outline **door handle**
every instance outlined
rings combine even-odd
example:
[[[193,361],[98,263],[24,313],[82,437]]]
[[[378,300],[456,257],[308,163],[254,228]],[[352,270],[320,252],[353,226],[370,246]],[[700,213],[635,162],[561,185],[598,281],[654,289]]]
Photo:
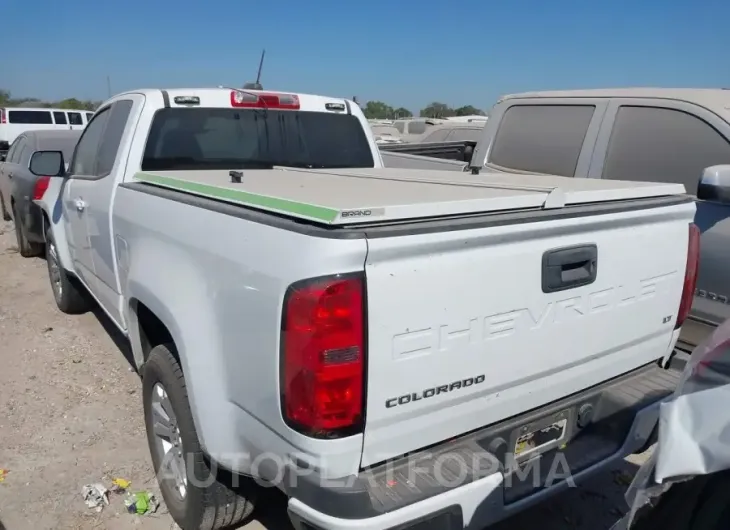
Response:
[[[74,202],[75,207],[78,212],[83,212],[87,206],[86,202],[79,198],[76,198]]]
[[[597,279],[597,247],[594,243],[550,250],[543,254],[542,263],[542,289],[544,293],[557,292],[591,284]]]

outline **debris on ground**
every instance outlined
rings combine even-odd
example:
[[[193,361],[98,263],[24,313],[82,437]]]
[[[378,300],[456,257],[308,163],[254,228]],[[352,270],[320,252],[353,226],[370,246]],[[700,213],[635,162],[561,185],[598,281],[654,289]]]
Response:
[[[128,494],[128,497],[125,501],[125,505],[129,513],[141,515],[155,513],[159,507],[159,502],[156,498],[155,495],[149,492],[144,491],[142,492],[132,493]]]
[[[90,509],[94,509],[98,512],[102,512],[104,506],[109,506],[108,491],[102,484],[96,483],[98,484],[88,484],[83,486],[82,493],[85,503]]]
[[[9,472],[9,470],[8,469],[0,468],[0,483],[4,482],[6,477]]]
[[[109,490],[113,493],[120,494],[125,493],[127,489],[131,486],[131,482],[125,479],[121,478],[116,478],[112,480],[112,486]]]

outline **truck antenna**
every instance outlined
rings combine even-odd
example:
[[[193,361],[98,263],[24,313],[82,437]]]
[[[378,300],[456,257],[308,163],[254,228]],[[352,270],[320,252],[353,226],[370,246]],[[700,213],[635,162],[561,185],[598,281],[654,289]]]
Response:
[[[244,89],[259,90],[264,90],[260,82],[262,69],[265,56],[265,49],[263,49],[262,52],[259,64],[256,81],[253,83],[249,82],[245,83],[243,87]]]

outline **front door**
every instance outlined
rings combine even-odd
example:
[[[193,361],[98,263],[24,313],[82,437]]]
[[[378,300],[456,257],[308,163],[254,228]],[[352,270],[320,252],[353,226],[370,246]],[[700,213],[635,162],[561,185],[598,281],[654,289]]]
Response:
[[[730,125],[718,116],[699,106],[680,101],[636,99],[616,99],[610,104],[600,132],[589,176],[618,180],[631,180],[678,183],[684,184],[687,194],[695,196],[703,169],[715,165],[730,164]],[[698,200],[695,221],[701,232],[699,271],[695,296],[689,320],[683,325],[680,343],[684,349],[691,349],[712,332],[715,326],[730,318],[730,277],[727,273],[730,266],[730,206]]]
[[[75,150],[69,169],[69,177],[63,192],[63,207],[65,218],[66,234],[74,270],[78,277],[88,286],[92,284],[94,276],[94,270],[91,245],[88,234],[87,221],[88,204],[85,189],[87,181],[94,180],[96,176],[97,154],[102,136],[109,116],[109,106],[99,112],[85,130],[80,139]]]
[[[127,159],[119,154],[125,151],[126,142],[132,134],[132,123],[136,123],[143,105],[143,96],[136,94],[129,94],[115,100],[107,110],[103,109],[96,114],[89,127],[94,125],[102,112],[106,115],[104,130],[96,153],[92,176],[73,179],[71,201],[78,200],[83,202],[83,211],[86,240],[89,246],[88,253],[84,252],[84,260],[93,264],[93,276],[87,281],[102,306],[113,319],[122,326],[121,289],[117,280],[115,243],[111,222],[110,209],[114,192],[124,173]]]

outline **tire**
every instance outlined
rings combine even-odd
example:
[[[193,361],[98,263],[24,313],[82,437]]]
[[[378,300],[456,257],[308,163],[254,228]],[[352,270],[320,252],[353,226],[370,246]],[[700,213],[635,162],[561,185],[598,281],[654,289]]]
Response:
[[[154,346],[143,369],[143,400],[146,430],[153,465],[164,500],[171,516],[183,530],[214,530],[238,524],[250,516],[254,509],[253,501],[257,486],[250,479],[212,470],[210,465],[200,446],[189,404],[186,386],[181,367],[174,354],[174,344]],[[175,453],[184,461],[178,479],[171,477],[169,462],[176,460]],[[155,425],[166,427],[169,434],[162,437],[155,433]],[[165,437],[172,445],[167,454],[161,441]],[[201,483],[194,484],[196,476]]]
[[[28,258],[42,255],[44,249],[42,244],[31,242],[28,239],[21,221],[13,204],[13,215],[17,245],[19,254],[23,257]]]
[[[647,508],[637,516],[637,520],[630,530],[727,530],[730,526],[730,472],[726,471],[707,476],[699,476],[684,482],[674,484],[668,491],[663,494],[654,507]]]
[[[5,207],[4,199],[2,194],[0,192],[0,218],[5,221],[11,221],[12,219]]]
[[[63,267],[57,255],[55,241],[52,233],[49,228],[46,233],[46,260],[49,274],[49,278],[54,298],[58,308],[62,312],[68,314],[80,314],[91,310],[92,304],[84,289]]]

